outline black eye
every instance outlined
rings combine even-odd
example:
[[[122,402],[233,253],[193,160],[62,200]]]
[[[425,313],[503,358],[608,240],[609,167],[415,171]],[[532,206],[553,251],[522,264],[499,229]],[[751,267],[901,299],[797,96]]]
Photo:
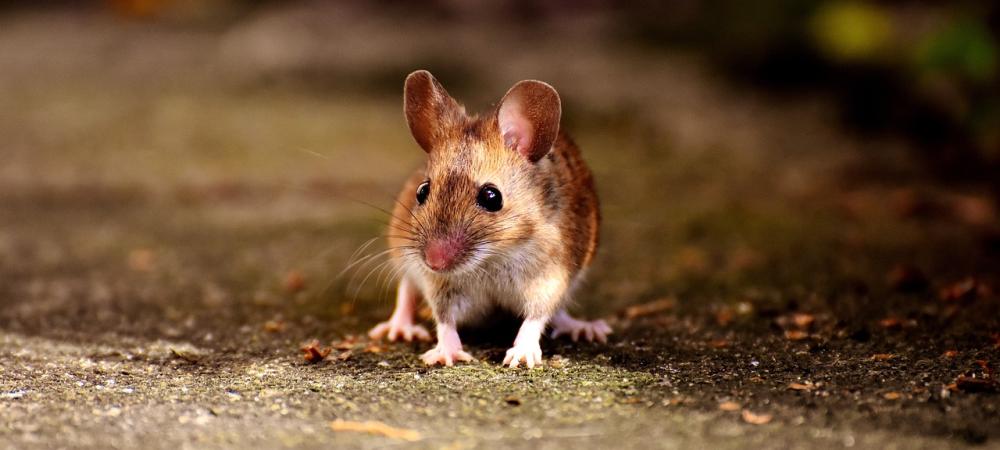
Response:
[[[430,189],[429,182],[425,181],[419,185],[416,192],[416,197],[417,201],[421,206],[425,203],[430,193]]]
[[[488,211],[493,212],[499,211],[503,206],[502,196],[498,188],[492,185],[484,185],[478,193],[476,201],[479,206]]]

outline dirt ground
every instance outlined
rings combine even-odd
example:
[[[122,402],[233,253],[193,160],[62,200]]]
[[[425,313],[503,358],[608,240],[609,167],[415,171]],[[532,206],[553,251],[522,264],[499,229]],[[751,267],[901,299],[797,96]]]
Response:
[[[472,17],[444,24],[427,17],[373,16],[358,8],[277,4],[232,22],[192,25],[127,21],[105,13],[74,10],[8,13],[0,18],[0,443],[9,448],[383,448],[387,447],[634,448],[932,448],[1000,445],[1000,390],[992,371],[1000,365],[1000,243],[996,207],[977,186],[941,186],[928,179],[893,138],[859,138],[839,128],[822,98],[777,98],[717,79],[694,55],[656,52],[614,41],[606,23],[586,15],[538,28],[503,28]],[[563,94],[566,127],[579,142],[597,177],[604,217],[602,248],[575,311],[609,320],[616,332],[607,345],[544,340],[545,367],[514,371],[499,366],[517,324],[507,317],[484,329],[462,331],[477,361],[452,368],[426,368],[417,358],[430,344],[374,344],[359,336],[390,313],[393,286],[378,258],[337,276],[352,260],[385,247],[381,240],[356,253],[370,239],[383,233],[385,214],[397,187],[423,156],[408,134],[401,114],[401,80],[414,68],[428,68],[472,109],[484,109],[519,78],[551,81]],[[332,421],[376,421],[407,433],[394,436],[332,429]],[[299,347],[313,339],[333,351],[323,362],[308,364]]]

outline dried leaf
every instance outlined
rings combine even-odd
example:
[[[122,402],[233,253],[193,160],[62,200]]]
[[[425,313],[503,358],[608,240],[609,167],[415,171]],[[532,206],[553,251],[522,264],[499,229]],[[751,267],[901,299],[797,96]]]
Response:
[[[376,342],[370,342],[364,347],[364,352],[369,353],[379,353],[384,352],[385,348]]]
[[[901,319],[893,317],[888,317],[879,321],[879,325],[883,328],[890,329],[901,327],[902,321]]]
[[[796,313],[792,315],[791,320],[792,324],[799,328],[808,328],[814,323],[815,319],[813,315],[805,313]]]
[[[957,350],[948,350],[943,353],[944,357],[952,359],[957,357],[959,353]]]
[[[337,359],[341,361],[345,361],[349,359],[353,355],[353,351],[349,350],[342,352],[337,356]]]
[[[422,436],[418,431],[409,429],[398,428],[390,426],[381,422],[373,421],[360,422],[352,421],[347,421],[338,419],[330,423],[331,429],[336,432],[359,432],[388,437],[388,438],[413,442],[421,440]]]
[[[709,342],[710,346],[714,348],[725,348],[730,346],[730,342],[728,340],[724,339],[714,339]]]
[[[874,361],[887,361],[892,359],[896,357],[896,355],[892,354],[873,354],[870,359]]]
[[[282,320],[276,319],[267,321],[263,326],[264,330],[271,333],[278,333],[283,332],[286,328],[286,323]]]
[[[917,324],[915,320],[909,319],[903,319],[896,317],[891,316],[883,319],[879,321],[879,326],[883,328],[888,329],[894,330],[904,328],[914,328]]]
[[[902,292],[918,292],[927,288],[929,284],[929,280],[924,273],[915,267],[903,264],[901,264],[892,268],[888,273],[886,277],[887,284],[894,290]]]
[[[971,376],[961,375],[954,381],[955,389],[973,393],[990,393],[1000,391],[1000,383],[993,379],[989,378],[982,378]]]
[[[674,258],[675,265],[684,272],[695,274],[701,274],[708,271],[710,264],[710,259],[708,253],[703,249],[694,245],[689,245],[680,249],[676,254]]]
[[[152,250],[143,248],[141,249],[135,249],[130,252],[128,256],[128,267],[133,270],[139,272],[149,272],[153,270],[155,265],[156,255]]]
[[[968,195],[956,195],[951,200],[951,205],[954,216],[966,224],[974,226],[984,226],[996,223],[998,215],[997,210],[993,203],[990,199],[978,196]]]
[[[676,304],[676,299],[669,297],[638,305],[634,305],[627,308],[624,314],[626,319],[634,319],[639,317],[651,315],[669,310],[674,308]]]
[[[819,386],[810,381],[805,382],[807,383],[801,383],[793,382],[788,385],[788,389],[799,391],[811,391],[815,390]]]
[[[301,347],[301,351],[303,351],[305,361],[309,363],[317,363],[323,360],[331,353],[332,349],[330,348],[321,348],[318,340],[314,340],[309,343]]]
[[[175,357],[185,361],[192,364],[196,364],[201,360],[198,356],[190,353],[178,350],[174,348],[170,348],[171,354]]]
[[[343,340],[333,342],[332,345],[334,349],[341,350],[351,350],[358,344],[358,340],[357,336],[353,335],[346,335]]]
[[[946,302],[966,302],[974,300],[978,297],[988,296],[991,290],[987,286],[983,285],[974,277],[968,277],[945,287],[941,289],[939,295],[942,300]]]
[[[726,401],[719,404],[718,408],[723,411],[736,411],[741,409],[741,405],[735,402],[730,401]]]
[[[284,281],[284,287],[287,292],[291,293],[295,293],[300,291],[305,288],[305,279],[303,275],[297,271],[291,271],[286,274]]]
[[[796,341],[807,339],[810,336],[807,332],[799,330],[786,330],[784,334],[786,339]]]
[[[728,307],[726,307],[721,309],[715,313],[715,319],[718,325],[722,327],[728,326],[733,320],[735,315],[733,309]]]
[[[812,314],[804,313],[793,313],[791,314],[781,316],[775,319],[775,324],[781,328],[787,330],[796,330],[803,331],[808,329],[815,323],[815,318]]]
[[[772,421],[773,416],[769,414],[756,414],[748,410],[744,409],[741,414],[743,420],[749,424],[758,425],[763,425],[768,423]]]
[[[888,392],[882,395],[887,400],[897,400],[901,398],[903,396],[898,392]]]

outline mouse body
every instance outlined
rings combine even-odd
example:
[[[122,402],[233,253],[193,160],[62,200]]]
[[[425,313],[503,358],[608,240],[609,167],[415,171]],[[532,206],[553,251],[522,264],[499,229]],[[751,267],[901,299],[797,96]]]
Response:
[[[489,319],[487,314],[499,307],[512,311],[523,319],[512,347],[506,353],[504,365],[533,367],[543,362],[539,341],[548,326],[553,337],[561,335],[604,342],[611,329],[604,321],[581,321],[570,316],[566,310],[597,250],[600,219],[599,206],[592,175],[575,144],[560,128],[561,102],[556,90],[541,81],[527,80],[513,85],[494,110],[484,115],[469,115],[428,71],[415,71],[407,77],[404,88],[404,112],[413,137],[427,155],[426,163],[408,179],[397,199],[388,232],[391,260],[400,276],[395,309],[389,320],[377,325],[368,334],[373,338],[430,340],[430,334],[413,319],[420,300],[428,302],[436,323],[437,346],[422,355],[424,363],[450,365],[473,358],[464,350],[456,327]]]

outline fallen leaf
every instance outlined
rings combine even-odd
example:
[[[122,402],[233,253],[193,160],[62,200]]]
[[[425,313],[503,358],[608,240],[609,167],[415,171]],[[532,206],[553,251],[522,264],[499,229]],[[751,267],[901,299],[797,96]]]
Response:
[[[170,347],[171,354],[175,357],[185,361],[192,364],[196,364],[201,360],[198,356],[187,352],[181,351]]]
[[[314,340],[309,343],[301,347],[301,351],[303,351],[305,361],[309,363],[317,363],[323,360],[331,353],[332,349],[330,348],[321,348],[318,340]]]
[[[730,401],[726,401],[719,404],[718,408],[723,411],[736,411],[740,409],[741,405],[735,402]]]
[[[982,378],[971,376],[961,375],[955,379],[954,384],[956,389],[972,393],[990,393],[1000,391],[1000,383],[993,379],[989,378]]]
[[[901,398],[903,396],[898,392],[888,392],[882,395],[887,400],[897,400]]]
[[[305,279],[303,275],[297,271],[291,271],[286,274],[284,281],[284,287],[287,292],[291,293],[295,293],[300,291],[305,288]]]
[[[897,216],[904,218],[908,218],[916,216],[926,212],[929,207],[930,201],[924,193],[919,193],[913,189],[909,188],[899,188],[890,192],[888,196],[888,203]]]
[[[986,379],[987,378],[993,379],[993,370],[991,366],[987,360],[979,359],[974,362],[984,371]]]
[[[870,359],[874,361],[887,361],[892,359],[896,357],[896,355],[892,354],[873,354]]]
[[[797,341],[806,339],[810,336],[807,332],[799,330],[786,330],[784,334],[785,338],[793,341]]]
[[[349,350],[342,352],[337,356],[337,359],[341,361],[345,361],[349,359],[353,355],[353,351]]]
[[[726,270],[730,272],[737,273],[760,266],[765,262],[763,256],[758,252],[752,248],[740,246],[730,251],[726,256]]]
[[[815,390],[819,386],[810,381],[805,382],[807,383],[801,383],[793,382],[788,385],[788,389],[799,391],[811,391]]]
[[[781,316],[775,319],[775,324],[779,327],[786,330],[796,330],[803,331],[808,329],[815,323],[815,317],[811,314],[799,312]]]
[[[909,265],[901,264],[892,268],[888,273],[886,277],[887,284],[894,290],[902,292],[916,292],[924,290],[928,287],[929,281],[925,274],[917,268]]]
[[[379,353],[384,352],[385,348],[375,342],[370,342],[364,347],[364,352],[369,353]]]
[[[984,226],[997,222],[998,211],[990,199],[984,197],[969,195],[956,195],[951,200],[952,212],[956,218],[968,225],[977,226]]]
[[[763,425],[768,423],[772,421],[773,416],[769,414],[756,414],[748,410],[744,409],[741,414],[743,420],[749,424],[758,425]]]
[[[710,346],[714,348],[724,348],[728,347],[730,344],[729,340],[724,339],[714,339],[709,342]]]
[[[718,325],[722,327],[728,326],[733,321],[734,317],[734,311],[730,307],[726,307],[721,309],[715,313],[715,319]]]
[[[900,327],[902,323],[901,319],[893,317],[888,317],[879,321],[879,324],[882,328],[891,329]]]
[[[975,277],[967,277],[941,289],[939,293],[941,300],[948,302],[966,302],[974,300],[978,297],[986,297],[991,293],[991,289],[987,286],[981,283]]]
[[[675,265],[683,271],[688,273],[699,274],[707,272],[710,265],[708,253],[703,249],[694,245],[689,245],[679,249],[674,258]]]
[[[331,429],[336,432],[359,432],[384,436],[393,439],[408,441],[413,442],[421,440],[422,436],[418,431],[409,429],[398,428],[390,426],[381,422],[373,421],[360,422],[352,421],[347,421],[338,419],[330,423]]]
[[[338,341],[334,341],[332,344],[333,348],[339,350],[350,350],[354,348],[358,344],[358,340],[357,336],[353,335],[346,335],[342,340]]]
[[[669,310],[674,308],[677,300],[672,297],[668,297],[651,302],[638,305],[634,305],[626,308],[624,315],[626,319],[633,319],[658,313]]]
[[[890,316],[883,319],[879,321],[879,326],[883,328],[892,330],[904,328],[914,328],[917,324],[915,320],[909,319],[902,319],[894,316]]]
[[[156,256],[152,250],[143,248],[144,249],[136,249],[131,251],[128,256],[128,265],[130,269],[140,272],[149,272],[153,270],[155,264]]]
[[[279,319],[266,321],[263,327],[264,330],[271,333],[278,333],[282,332],[286,329],[286,325],[284,321]]]
[[[791,321],[794,325],[799,328],[808,328],[814,323],[815,319],[813,315],[805,313],[796,313],[792,315]]]
[[[943,356],[947,358],[952,358],[952,359],[958,356],[959,352],[956,350],[948,350],[944,352]]]

